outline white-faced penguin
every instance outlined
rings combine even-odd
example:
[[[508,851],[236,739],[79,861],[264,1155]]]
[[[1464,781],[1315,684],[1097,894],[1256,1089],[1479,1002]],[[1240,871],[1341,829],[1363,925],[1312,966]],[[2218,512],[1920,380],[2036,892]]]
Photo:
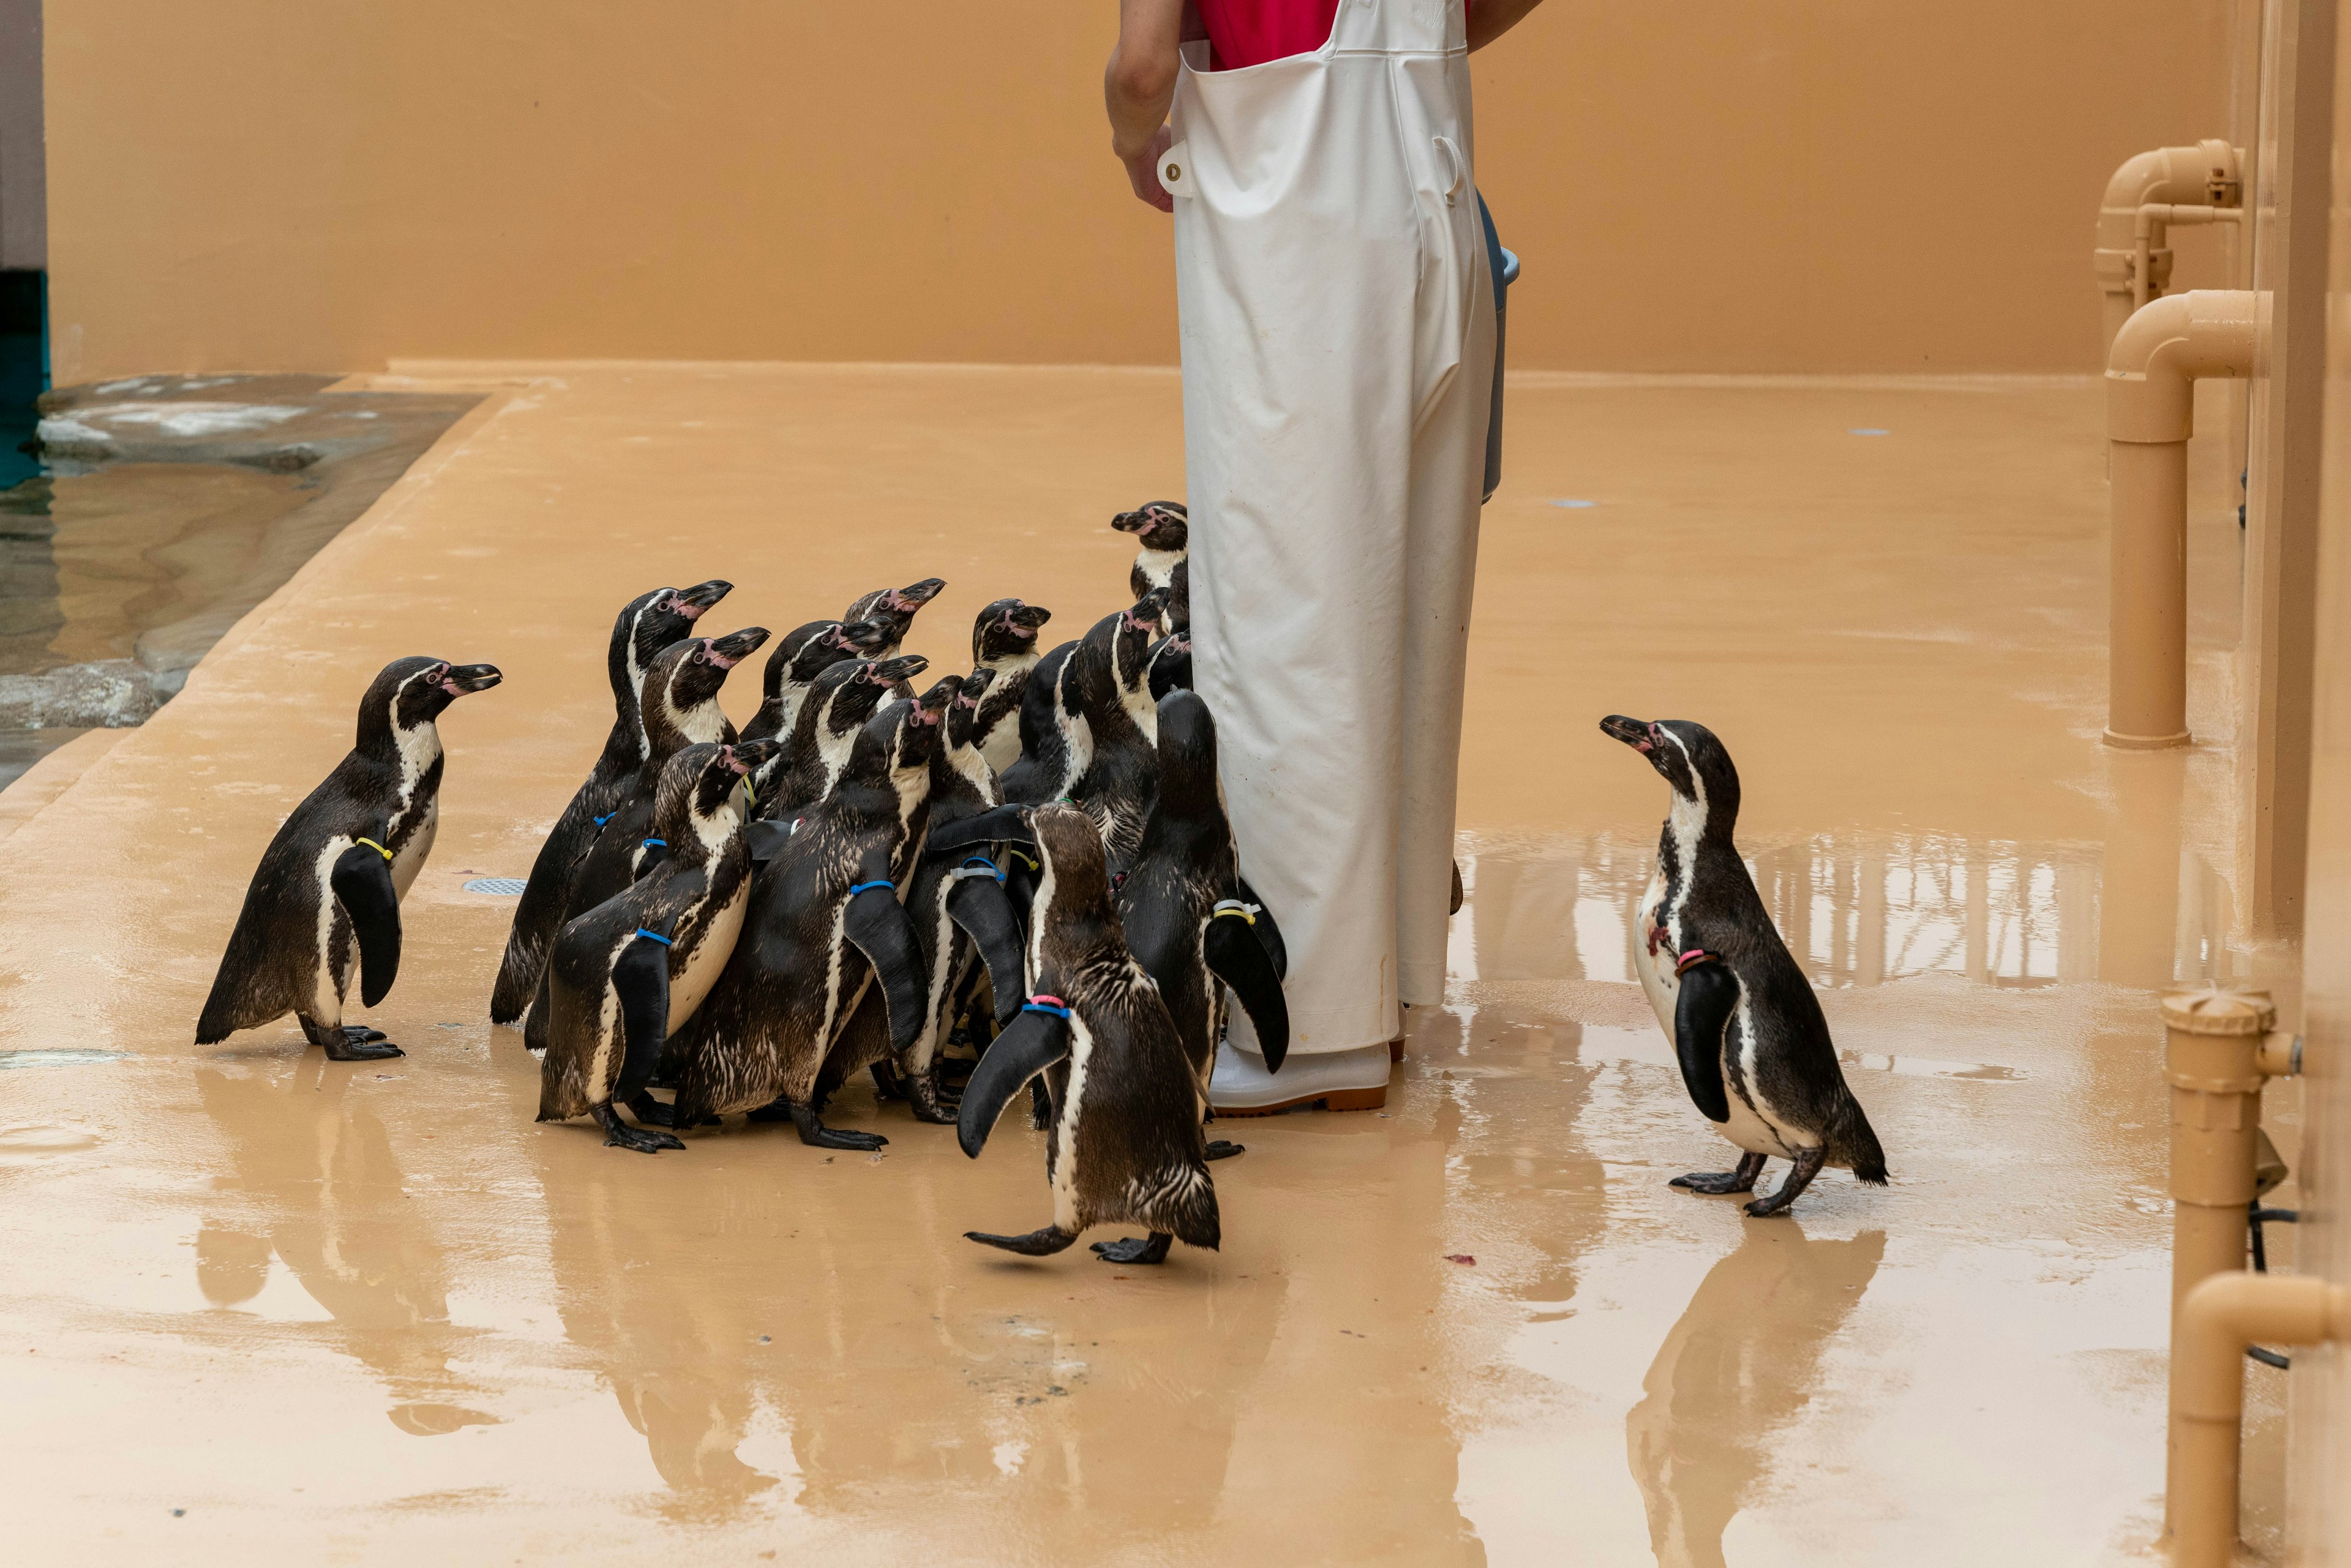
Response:
[[[562,918],[569,881],[598,833],[598,819],[609,813],[646,755],[638,710],[643,674],[656,653],[687,635],[695,619],[731,591],[731,583],[715,579],[684,591],[665,587],[639,595],[622,609],[613,625],[608,649],[608,673],[615,702],[616,718],[594,767],[554,825],[538,854],[517,907],[493,993],[492,1021],[505,1025],[520,1018],[538,989],[546,954]]]
[[[876,590],[862,596],[852,604],[841,619],[847,623],[872,621],[883,627],[885,640],[869,655],[881,660],[898,657],[905,636],[917,612],[946,587],[946,580],[933,578],[899,589]]]
[[[1177,582],[1187,560],[1188,514],[1183,504],[1171,501],[1155,501],[1113,517],[1112,527],[1135,536],[1141,548],[1130,570],[1130,592],[1138,601],[1155,589],[1169,589],[1171,597],[1165,612],[1171,618],[1165,630],[1171,632],[1188,628],[1188,595]],[[1183,612],[1180,623],[1174,619],[1179,610]]]
[[[1884,1184],[1887,1173],[1879,1142],[1845,1082],[1815,992],[1778,933],[1732,841],[1740,798],[1739,778],[1725,748],[1708,729],[1689,721],[1645,722],[1613,715],[1601,722],[1603,732],[1643,753],[1672,789],[1656,869],[1643,900],[1643,932],[1633,956],[1645,989],[1676,1051],[1686,1086],[1698,1108],[1745,1153],[1734,1172],[1684,1175],[1670,1184],[1709,1195],[1752,1191],[1769,1155],[1789,1158],[1793,1166],[1779,1191],[1745,1206],[1750,1216],[1782,1214],[1825,1164],[1848,1168],[1864,1183]]]
[[[835,1083],[863,1062],[830,1061],[870,982],[878,979],[885,999],[888,1051],[913,1046],[925,1010],[914,933],[901,897],[925,833],[932,753],[939,742],[943,712],[927,697],[890,705],[867,720],[832,790],[797,817],[775,853],[755,876],[745,931],[693,1031],[674,1109],[681,1126],[716,1114],[774,1105],[795,1123],[804,1144],[836,1149],[874,1150],[888,1141],[879,1135],[829,1128],[821,1124],[820,1085],[829,1073]]]
[[[765,665],[761,708],[742,728],[742,739],[752,740],[786,737],[790,734],[799,709],[820,673],[847,659],[874,657],[889,632],[880,622],[815,622],[798,627],[781,638]]]
[[[457,697],[498,685],[502,674],[491,664],[454,665],[436,658],[409,657],[390,663],[373,680],[359,706],[356,746],[281,825],[259,862],[197,1026],[196,1043],[208,1045],[294,1012],[307,1039],[336,1061],[374,1060],[404,1054],[379,1031],[342,1023],[342,1009],[355,967],[361,973],[360,1000],[370,1009],[379,1004],[393,984],[402,946],[399,904],[425,862],[434,839],[444,756],[435,719]]]
[[[1065,793],[1089,812],[1103,834],[1112,876],[1123,873],[1138,848],[1155,797],[1157,706],[1149,690],[1148,653],[1165,600],[1165,590],[1154,589],[1130,609],[1102,619],[1089,630],[1063,674],[1064,688],[1074,696],[1078,717],[1070,727],[1087,737],[1088,764]]]
[[[908,683],[927,669],[927,660],[918,655],[900,655],[893,658],[839,663],[821,673],[813,683],[782,748],[757,776],[757,816],[788,821],[825,797],[841,775],[868,719],[897,696],[910,695]]]
[[[1073,807],[1047,804],[1028,813],[1044,870],[1032,915],[1028,963],[1033,990],[1017,1020],[988,1047],[965,1090],[959,1119],[959,1145],[976,1159],[1004,1107],[1031,1079],[1043,1074],[1050,1103],[1046,1166],[1054,1205],[1052,1223],[1024,1236],[967,1232],[973,1240],[1031,1257],[1058,1253],[1092,1224],[1143,1226],[1149,1236],[1094,1246],[1105,1262],[1162,1263],[1174,1239],[1213,1249],[1221,1242],[1219,1216],[1201,1131],[1206,1100],[1158,987],[1129,951],[1111,892],[1102,842],[1092,820]]]
[[[999,773],[1011,767],[1019,756],[1019,714],[1030,673],[1040,662],[1039,631],[1050,618],[1050,612],[1013,598],[992,601],[976,618],[973,637],[973,673],[991,677],[984,684],[974,725],[974,739],[991,769]]]
[[[605,1129],[607,1145],[645,1153],[684,1146],[670,1134],[622,1122],[615,1106],[633,1102],[642,1113],[654,1104],[645,1092],[668,1034],[694,1015],[736,946],[751,878],[744,827],[730,798],[737,783],[775,743],[767,741],[729,746],[702,742],[671,756],[659,779],[650,840],[660,846],[633,883],[563,925],[548,967],[551,1009],[538,1120],[548,1123],[591,1113]]]
[[[671,758],[692,744],[732,744],[737,737],[719,705],[719,693],[730,671],[766,641],[767,630],[753,626],[719,638],[694,638],[672,644],[654,656],[644,674],[640,701],[641,721],[647,740],[647,757],[617,802],[598,823],[598,834],[572,876],[561,915],[568,922],[618,894],[633,880],[653,839],[651,830],[660,780]],[[546,1049],[551,998],[543,974],[540,988],[524,1019],[525,1045],[533,1051]]]

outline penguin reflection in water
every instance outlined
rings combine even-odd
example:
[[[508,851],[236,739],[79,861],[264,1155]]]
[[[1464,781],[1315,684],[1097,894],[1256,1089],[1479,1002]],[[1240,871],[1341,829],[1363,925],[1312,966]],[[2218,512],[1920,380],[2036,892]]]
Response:
[[[1601,722],[1602,732],[1646,755],[1673,791],[1656,868],[1643,901],[1643,930],[1633,956],[1646,991],[1675,1048],[1686,1086],[1698,1108],[1744,1154],[1734,1171],[1677,1176],[1670,1185],[1709,1195],[1751,1192],[1769,1156],[1788,1157],[1793,1167],[1779,1190],[1745,1207],[1758,1218],[1783,1213],[1825,1165],[1848,1168],[1863,1183],[1883,1185],[1888,1176],[1878,1139],[1845,1082],[1818,998],[1773,925],[1733,841],[1740,784],[1728,752],[1710,730],[1687,720],[1645,721],[1612,715]]]
[[[614,1106],[627,1103],[647,1121],[645,1092],[670,1032],[694,1016],[733,952],[742,925],[752,871],[741,815],[733,803],[736,787],[775,747],[771,740],[731,745],[698,742],[671,756],[658,781],[644,858],[632,884],[563,926],[548,966],[549,1019],[538,1120],[545,1123],[591,1113],[606,1130],[608,1145],[647,1154],[684,1145],[670,1133],[622,1122]]]
[[[1032,1257],[1061,1252],[1090,1225],[1125,1224],[1145,1228],[1148,1237],[1093,1245],[1102,1260],[1123,1264],[1160,1264],[1176,1239],[1213,1250],[1220,1245],[1220,1218],[1206,1155],[1201,1088],[1156,984],[1129,953],[1111,891],[1102,841],[1092,819],[1074,806],[1049,805],[1029,812],[1042,870],[1032,910],[1029,962],[1035,989],[1015,1023],[989,1046],[964,1091],[958,1138],[965,1154],[977,1159],[1000,1112],[1031,1078],[1043,1074],[1050,1100],[1046,1166],[1055,1207],[1052,1223],[1024,1236],[967,1232],[974,1241]]]
[[[393,985],[402,945],[399,904],[425,863],[437,829],[437,794],[444,765],[436,718],[457,697],[498,685],[502,674],[492,664],[455,665],[436,658],[411,657],[392,662],[375,678],[360,704],[356,746],[288,817],[261,858],[197,1027],[196,1043],[209,1045],[294,1011],[308,1039],[337,1061],[375,1060],[405,1054],[379,1031],[341,1023],[353,968],[360,969],[362,1002],[372,1009]]]

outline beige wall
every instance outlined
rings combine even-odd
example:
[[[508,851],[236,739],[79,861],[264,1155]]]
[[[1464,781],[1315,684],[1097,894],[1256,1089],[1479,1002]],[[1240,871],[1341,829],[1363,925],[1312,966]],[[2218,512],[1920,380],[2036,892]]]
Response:
[[[1133,202],[1105,149],[1097,77],[1115,24],[1112,0],[865,5],[695,0],[653,10],[597,0],[47,0],[51,259],[61,382],[151,370],[370,368],[394,355],[1167,362],[1176,350],[1165,221]],[[1752,371],[2085,371],[2096,362],[2097,298],[2087,275],[2093,215],[2106,172],[2133,151],[2226,131],[2234,0],[1710,0],[1676,5],[1553,0],[1477,65],[1482,181],[1529,277],[1512,309],[1512,364],[1525,368]],[[2213,231],[2180,232],[2182,285],[2220,279]]]

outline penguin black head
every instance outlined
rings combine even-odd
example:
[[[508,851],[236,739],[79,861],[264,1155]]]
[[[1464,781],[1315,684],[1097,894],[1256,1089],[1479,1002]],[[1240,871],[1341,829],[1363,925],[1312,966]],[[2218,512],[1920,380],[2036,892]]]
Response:
[[[1217,739],[1213,718],[1205,701],[1190,690],[1176,690],[1160,698],[1157,706],[1158,800],[1161,808],[1178,818],[1202,812],[1217,801]]]
[[[714,699],[733,668],[767,642],[768,630],[755,625],[718,638],[695,638],[674,646],[675,659],[657,655],[655,664],[670,671],[667,687],[671,703],[682,712]]]
[[[688,832],[693,824],[717,822],[728,827],[736,785],[747,775],[770,760],[779,747],[774,740],[730,744],[699,743],[684,747],[666,761],[656,786],[652,836],[664,839],[674,851],[695,837],[708,841],[714,834]]]
[[[1147,686],[1151,645],[1161,634],[1163,616],[1169,598],[1169,590],[1158,587],[1121,614],[1112,643],[1113,674],[1122,692],[1139,692]]]
[[[1143,548],[1165,551],[1182,551],[1187,547],[1188,514],[1185,505],[1172,501],[1153,501],[1134,510],[1115,516],[1111,523],[1115,529],[1135,535]]]
[[[433,723],[457,697],[496,685],[503,679],[500,671],[487,664],[458,666],[432,657],[413,656],[393,661],[378,673],[360,704],[357,741],[360,749],[381,755],[398,749],[398,736]]]
[[[892,625],[901,638],[915,613],[946,587],[945,580],[933,577],[900,589],[876,590],[859,597],[841,619],[847,623],[872,618]]]
[[[1037,653],[1038,630],[1050,619],[1050,610],[1028,605],[1017,597],[992,601],[980,612],[975,622],[973,636],[973,661],[976,665],[990,665],[1006,659]]]
[[[942,680],[920,696],[895,703],[865,719],[854,745],[845,773],[868,778],[885,773],[904,793],[918,774],[926,780],[930,760],[941,743],[946,710],[959,680]],[[883,662],[876,669],[910,663],[919,668],[925,662],[918,657]]]
[[[1160,701],[1176,690],[1189,690],[1192,686],[1192,646],[1188,634],[1180,632],[1163,639],[1150,650],[1147,665],[1150,691],[1154,701]]]
[[[687,589],[662,588],[640,595],[622,609],[614,628],[614,664],[640,674],[662,649],[688,635],[695,620],[731,591],[732,584],[723,580],[712,580]]]
[[[799,626],[780,639],[766,664],[762,693],[767,699],[778,698],[787,682],[803,687],[825,669],[846,659],[861,656],[885,644],[887,630],[872,621],[848,624],[836,621],[819,621]]]
[[[948,747],[958,751],[970,746],[981,700],[993,679],[990,671],[977,669],[960,682],[948,706],[945,737]]]
[[[1708,728],[1689,720],[1643,721],[1621,716],[1610,716],[1600,721],[1603,733],[1643,753],[1673,789],[1677,803],[1698,808],[1708,827],[1728,833],[1735,821],[1740,802],[1740,782],[1728,751]]]
[[[1107,853],[1098,827],[1084,810],[1071,804],[1053,803],[1031,808],[1021,813],[1033,836],[1041,864],[1041,880],[1032,910],[1032,919],[1041,925],[1078,938],[1075,946],[1085,946],[1089,937],[1104,930],[1120,932],[1107,867]]]

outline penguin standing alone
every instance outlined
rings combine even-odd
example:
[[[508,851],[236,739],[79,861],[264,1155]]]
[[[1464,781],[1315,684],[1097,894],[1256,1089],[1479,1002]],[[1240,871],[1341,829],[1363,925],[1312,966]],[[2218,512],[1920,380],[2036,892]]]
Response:
[[[196,1043],[209,1045],[294,1011],[308,1040],[336,1061],[376,1060],[405,1054],[380,1032],[340,1022],[352,971],[361,968],[361,1002],[372,1009],[389,993],[402,947],[399,904],[422,870],[435,837],[444,756],[435,720],[457,697],[498,685],[501,672],[490,664],[455,666],[436,658],[411,657],[394,661],[377,674],[359,706],[356,746],[288,817],[264,851],[196,1028]]]
[[[597,834],[597,819],[609,813],[646,755],[638,704],[643,675],[656,653],[685,636],[695,620],[732,591],[730,582],[716,579],[685,590],[663,588],[642,594],[621,609],[608,645],[608,672],[617,716],[596,763],[556,822],[535,860],[516,914],[493,993],[490,1016],[495,1023],[508,1024],[520,1018],[537,991],[546,955],[562,918],[569,881]]]
[[[1751,1192],[1771,1155],[1789,1158],[1793,1166],[1780,1189],[1744,1207],[1758,1218],[1784,1213],[1825,1164],[1848,1168],[1864,1183],[1884,1185],[1887,1176],[1883,1152],[1865,1115],[1847,1087],[1816,993],[1774,927],[1732,839],[1741,793],[1736,770],[1719,739],[1702,726],[1687,721],[1646,722],[1612,715],[1601,722],[1602,732],[1644,754],[1672,789],[1656,869],[1642,902],[1643,933],[1634,950],[1635,966],[1659,1020],[1674,1044],[1686,1086],[1698,1108],[1744,1154],[1734,1172],[1686,1174],[1669,1184],[1708,1195]]]
[[[959,1145],[977,1159],[1005,1104],[1031,1079],[1043,1074],[1050,1103],[1046,1163],[1055,1211],[1051,1223],[1024,1236],[967,1232],[971,1240],[1032,1257],[1059,1253],[1090,1225],[1125,1224],[1144,1227],[1149,1236],[1093,1246],[1103,1261],[1126,1264],[1163,1263],[1175,1239],[1214,1250],[1220,1244],[1220,1220],[1201,1130],[1206,1100],[1155,983],[1130,954],[1112,896],[1102,840],[1091,819],[1071,806],[1047,805],[1028,813],[1044,871],[1032,914],[1029,962],[1033,989],[1017,1021],[988,1048],[966,1087],[959,1120]]]

